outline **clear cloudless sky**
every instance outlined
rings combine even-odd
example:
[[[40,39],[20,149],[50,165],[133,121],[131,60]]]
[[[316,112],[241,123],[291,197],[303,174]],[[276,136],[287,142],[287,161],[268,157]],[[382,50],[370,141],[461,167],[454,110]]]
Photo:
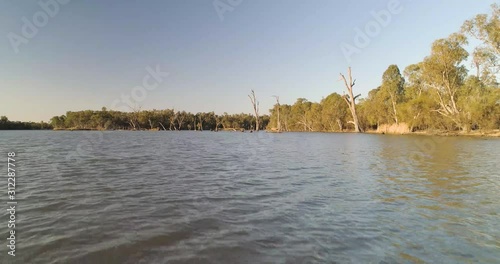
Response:
[[[344,89],[338,75],[352,65],[354,76],[357,80],[356,91],[365,95],[380,84],[383,71],[391,64],[397,64],[402,71],[407,65],[419,62],[429,54],[432,42],[459,30],[464,21],[480,13],[489,13],[493,1],[453,0],[428,1],[400,0],[403,11],[392,16],[391,20],[360,54],[353,55],[349,63],[345,58],[340,47],[342,43],[353,44],[356,26],[362,30],[368,22],[374,20],[369,12],[385,10],[390,0],[313,0],[244,0],[230,12],[226,12],[222,22],[214,7],[213,0],[160,0],[152,1],[115,0],[103,1],[99,0],[73,1],[61,6],[59,12],[26,43],[19,46],[19,53],[15,53],[7,36],[10,32],[20,35],[24,17],[33,20],[33,15],[42,10],[39,4],[50,0],[32,1],[5,0],[0,2],[0,82],[0,115],[6,115],[10,120],[33,121],[48,121],[53,115],[61,115],[68,111],[108,108],[123,94],[129,96],[134,86],[141,85],[147,66],[160,65],[161,70],[171,73],[158,88],[148,92],[146,98],[137,104],[144,109],[161,109],[172,108],[194,112],[207,111],[237,113],[253,111],[248,96],[251,89],[255,90],[263,113],[267,113],[274,103],[272,95],[279,95],[282,103],[292,104],[300,97],[316,102],[333,92],[342,93]]]

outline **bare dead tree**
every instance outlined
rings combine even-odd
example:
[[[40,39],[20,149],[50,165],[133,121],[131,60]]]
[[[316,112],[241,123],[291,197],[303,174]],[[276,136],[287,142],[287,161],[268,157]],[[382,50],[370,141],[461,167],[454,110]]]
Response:
[[[281,128],[280,113],[280,108],[281,108],[279,100],[279,96],[274,95],[273,97],[276,99],[278,109],[277,107],[277,126],[278,132],[281,132]]]
[[[354,124],[355,128],[355,132],[360,133],[358,132],[363,132],[359,124],[359,122],[358,117],[356,112],[355,101],[360,95],[360,94],[356,96],[353,95],[353,88],[355,85],[355,80],[352,79],[351,67],[349,67],[348,70],[348,76],[349,80],[348,82],[346,78],[341,72],[340,75],[341,80],[343,80],[347,90],[348,94],[343,96],[343,98],[347,104],[350,110],[353,120],[348,122]]]
[[[254,90],[251,90],[251,94],[247,96],[250,98],[254,111],[256,119],[256,126],[255,131],[259,131],[259,103],[256,98]]]

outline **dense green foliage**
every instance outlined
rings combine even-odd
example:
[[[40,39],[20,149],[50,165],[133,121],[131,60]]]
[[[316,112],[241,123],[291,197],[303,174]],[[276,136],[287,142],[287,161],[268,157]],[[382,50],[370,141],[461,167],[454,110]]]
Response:
[[[123,112],[108,110],[104,108],[100,111],[94,111],[90,110],[74,112],[68,112],[62,116],[56,116],[51,119],[51,124],[57,129],[85,129],[108,130],[116,129],[131,130],[210,130],[233,129],[250,129],[255,128],[255,119],[252,115],[246,114],[236,114],[230,115],[226,113],[222,115],[217,115],[212,112],[195,114],[183,111],[174,111],[173,109],[159,110],[148,110],[132,112]],[[261,116],[259,120],[263,130],[269,121],[269,116]]]
[[[0,130],[33,130],[48,129],[52,129],[52,125],[43,122],[43,121],[39,123],[33,122],[29,122],[11,121],[5,116],[1,116],[0,119]]]
[[[381,85],[369,92],[368,97],[360,100],[356,106],[359,120],[363,130],[376,129],[383,125],[405,125],[409,131],[427,130],[431,129],[452,131],[457,130],[467,131],[481,129],[487,130],[500,129],[500,90],[498,81],[500,50],[500,8],[495,4],[491,15],[478,15],[473,19],[465,22],[460,33],[455,33],[444,39],[439,39],[433,43],[430,54],[421,62],[408,66],[402,74],[397,65],[390,65],[383,74]],[[281,126],[284,131],[340,131],[354,129],[348,107],[340,94],[333,93],[317,104],[300,97],[293,105],[282,104],[280,108]],[[476,68],[476,75],[469,75],[466,65],[469,53],[466,49],[468,42],[467,37],[472,37],[482,41],[482,45],[475,48],[472,54],[472,66]],[[271,111],[271,127],[278,127],[276,115],[278,104]]]

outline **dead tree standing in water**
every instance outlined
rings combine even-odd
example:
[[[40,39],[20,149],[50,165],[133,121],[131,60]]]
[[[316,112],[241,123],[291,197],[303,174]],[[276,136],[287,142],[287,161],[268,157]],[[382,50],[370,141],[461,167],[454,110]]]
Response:
[[[256,119],[256,124],[255,131],[259,131],[259,103],[256,99],[255,93],[254,90],[251,90],[251,95],[248,95],[249,99],[250,98],[254,111]]]
[[[352,79],[351,68],[350,66],[348,69],[348,73],[349,83],[347,80],[345,76],[341,73],[340,74],[341,79],[343,80],[345,85],[348,92],[348,94],[343,96],[343,98],[346,102],[350,110],[351,114],[353,118],[353,121],[348,122],[354,124],[355,128],[355,132],[360,133],[358,132],[362,132],[362,130],[359,124],[359,122],[358,117],[356,112],[355,101],[361,94],[357,95],[358,96],[353,96],[353,88],[355,84],[355,80]]]
[[[281,128],[280,115],[280,107],[279,96],[275,96],[277,95],[273,96],[274,97],[275,97],[277,104],[277,126],[278,132],[281,132]]]

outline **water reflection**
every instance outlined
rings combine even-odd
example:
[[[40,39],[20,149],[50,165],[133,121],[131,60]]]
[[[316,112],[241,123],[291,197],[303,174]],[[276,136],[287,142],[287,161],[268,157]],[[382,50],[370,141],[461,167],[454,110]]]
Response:
[[[380,184],[385,185],[384,192],[375,196],[392,212],[394,218],[390,221],[394,229],[388,229],[388,234],[392,236],[399,232],[399,242],[394,244],[393,250],[399,253],[400,258],[415,262],[431,262],[436,256],[430,256],[426,253],[438,249],[437,256],[443,258],[451,255],[456,262],[480,261],[492,262],[499,257],[498,244],[490,232],[498,234],[498,227],[494,228],[490,223],[498,221],[499,204],[494,202],[500,198],[497,192],[492,191],[498,183],[498,172],[494,166],[481,166],[484,160],[487,164],[495,159],[495,150],[488,146],[488,142],[480,139],[458,139],[454,138],[412,137],[411,142],[403,137],[383,137],[378,156],[384,176],[380,178]],[[484,247],[489,248],[485,252]]]

